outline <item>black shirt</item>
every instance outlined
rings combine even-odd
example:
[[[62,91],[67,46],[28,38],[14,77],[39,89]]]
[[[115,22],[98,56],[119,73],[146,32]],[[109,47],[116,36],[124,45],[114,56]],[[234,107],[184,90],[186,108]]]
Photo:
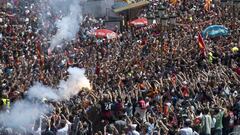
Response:
[[[107,111],[111,111],[112,109],[112,103],[109,101],[104,101],[106,102],[102,102],[101,105],[101,110],[105,112]]]

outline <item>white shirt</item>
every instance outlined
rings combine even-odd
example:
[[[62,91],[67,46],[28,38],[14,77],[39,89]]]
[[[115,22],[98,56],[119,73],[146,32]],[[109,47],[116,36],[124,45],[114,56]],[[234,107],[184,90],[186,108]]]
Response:
[[[185,128],[180,129],[180,135],[193,135],[193,131],[192,128],[188,127],[183,127]]]
[[[209,115],[203,115],[202,119],[202,123],[203,129],[202,128],[203,133],[207,134],[211,134],[212,121],[212,117]]]
[[[212,118],[211,128],[215,128],[216,118]]]
[[[134,130],[132,131],[130,131],[126,134],[129,135],[140,135],[140,133],[138,131]]]
[[[62,128],[57,131],[57,135],[68,135],[68,131],[71,124],[68,120],[65,126],[65,127]]]

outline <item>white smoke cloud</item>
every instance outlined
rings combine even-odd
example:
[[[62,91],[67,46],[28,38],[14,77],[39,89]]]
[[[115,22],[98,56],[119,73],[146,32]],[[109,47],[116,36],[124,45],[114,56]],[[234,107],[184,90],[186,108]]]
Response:
[[[77,68],[69,68],[68,70],[69,74],[68,79],[60,81],[60,83],[57,88],[52,88],[44,85],[40,83],[36,83],[28,90],[27,94],[27,98],[16,102],[12,105],[10,112],[0,112],[0,123],[8,127],[16,128],[23,127],[29,131],[30,131],[32,127],[34,122],[42,115],[47,113],[51,111],[51,108],[47,104],[39,103],[32,103],[29,99],[36,98],[40,100],[44,98],[57,101],[64,100],[68,100],[72,96],[76,94],[83,88],[90,88],[90,84],[88,79],[84,75],[85,70]],[[59,20],[56,23],[58,29],[56,35],[52,38],[51,43],[50,49],[52,49],[58,45],[60,45],[64,41],[69,41],[74,39],[76,35],[79,30],[82,19],[82,8],[79,3],[86,0],[42,0],[49,3],[50,8],[51,7],[50,11],[58,10],[63,7],[64,9],[60,11],[65,15]],[[42,22],[52,13],[43,11],[43,13],[40,17]],[[42,8],[46,10],[49,10],[49,8]]]
[[[34,84],[28,91],[28,97],[31,99],[36,98],[41,99],[45,98],[55,100],[59,100],[59,98],[60,100],[59,95],[57,95],[56,90],[53,89],[53,88],[46,86],[45,86],[42,84],[38,82]]]
[[[37,103],[33,103],[26,100],[21,100],[12,105],[12,108],[10,112],[5,112],[0,114],[0,121],[4,126],[9,127],[16,128],[23,127],[27,129],[31,129],[35,120],[36,120],[43,114],[48,113],[51,109],[46,105]]]
[[[90,83],[89,81],[84,74],[86,70],[73,67],[75,68],[70,68],[68,69],[69,75],[67,80],[61,80],[60,83],[56,89],[46,86],[40,83],[35,83],[35,85],[30,88],[27,93],[27,98],[22,100],[18,101],[10,107],[12,108],[9,113],[5,112],[4,113],[0,113],[0,123],[1,123],[8,127],[12,127],[14,128],[19,127],[23,127],[27,129],[28,130],[30,130],[33,125],[34,121],[38,119],[42,114],[45,114],[51,111],[51,108],[45,104],[35,103],[33,103],[26,99],[37,99],[41,100],[44,98],[46,98],[50,100],[60,101],[61,100],[67,100],[71,97],[75,95],[84,88],[86,88],[90,89]]]
[[[56,22],[57,27],[58,29],[56,35],[54,35],[53,39],[52,37],[50,49],[52,50],[53,49],[57,46],[61,46],[63,41],[70,41],[74,39],[76,35],[79,30],[80,26],[80,24],[83,18],[82,15],[82,8],[80,5],[79,0],[69,0],[69,2],[71,2],[69,9],[69,13]]]
[[[81,89],[84,88],[91,89],[89,80],[84,76],[85,71],[84,69],[74,68],[69,68],[68,70],[69,74],[69,78],[65,82],[64,80],[60,81],[59,90],[58,89],[59,93],[61,99],[67,99],[74,95],[78,94]]]
[[[78,94],[81,89],[84,88],[91,89],[89,80],[87,79],[85,75],[84,76],[85,71],[84,69],[80,69],[75,67],[68,69],[69,75],[67,80],[61,80],[59,85],[58,85],[57,89],[54,89],[43,85],[39,83],[37,83],[29,89],[28,94],[29,97],[32,98],[36,98],[40,99],[45,98],[53,100],[66,100],[73,96],[74,95]]]

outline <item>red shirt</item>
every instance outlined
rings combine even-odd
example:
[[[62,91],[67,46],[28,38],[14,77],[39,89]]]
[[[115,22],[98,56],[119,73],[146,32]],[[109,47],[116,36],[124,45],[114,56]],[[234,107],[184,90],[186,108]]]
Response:
[[[187,86],[183,86],[181,89],[183,95],[181,96],[188,97],[189,97],[189,90]]]
[[[232,69],[239,75],[240,75],[240,67],[238,67],[236,68]]]

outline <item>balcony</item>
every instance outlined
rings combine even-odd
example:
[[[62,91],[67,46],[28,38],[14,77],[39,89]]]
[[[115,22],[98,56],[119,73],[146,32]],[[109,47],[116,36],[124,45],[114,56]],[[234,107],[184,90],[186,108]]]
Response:
[[[117,8],[113,10],[116,14],[117,13],[127,10],[131,9],[138,8],[145,6],[149,4],[149,1],[145,0],[126,0],[124,1],[128,3],[128,5],[123,7]],[[119,3],[119,0],[118,1]]]

